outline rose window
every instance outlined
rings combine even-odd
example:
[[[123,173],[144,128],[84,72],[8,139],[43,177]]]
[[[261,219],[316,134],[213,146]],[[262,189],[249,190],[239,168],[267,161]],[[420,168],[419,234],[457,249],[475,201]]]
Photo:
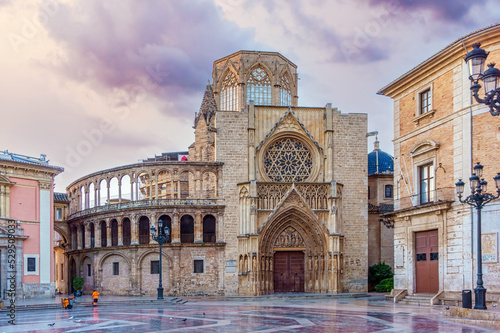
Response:
[[[272,181],[281,182],[301,182],[306,180],[311,175],[312,169],[312,160],[310,151],[299,141],[291,138],[287,138],[278,141],[271,145],[267,150],[264,157],[264,166],[266,174]]]

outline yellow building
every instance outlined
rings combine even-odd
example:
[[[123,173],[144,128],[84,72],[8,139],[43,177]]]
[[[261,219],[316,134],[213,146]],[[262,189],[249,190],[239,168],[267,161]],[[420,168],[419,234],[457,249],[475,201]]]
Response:
[[[422,303],[454,303],[461,300],[461,290],[474,288],[476,279],[477,229],[476,210],[459,202],[455,193],[455,183],[460,179],[468,180],[476,161],[484,165],[484,179],[490,183],[490,191],[495,192],[493,178],[499,171],[500,118],[491,115],[487,106],[480,104],[471,96],[469,74],[464,58],[467,52],[472,50],[472,44],[480,42],[485,50],[489,52],[488,61],[494,62],[500,60],[500,25],[496,24],[462,37],[378,91],[394,100],[394,140],[395,170],[394,175],[395,211],[385,217],[386,222],[394,222],[395,289],[393,293],[397,300],[408,294],[409,298],[418,294],[431,295],[415,301]],[[483,253],[483,272],[488,302],[497,302],[500,295],[500,266],[498,262],[498,240],[500,212],[500,202],[495,201],[484,207],[482,225]],[[465,195],[471,194],[467,188]]]

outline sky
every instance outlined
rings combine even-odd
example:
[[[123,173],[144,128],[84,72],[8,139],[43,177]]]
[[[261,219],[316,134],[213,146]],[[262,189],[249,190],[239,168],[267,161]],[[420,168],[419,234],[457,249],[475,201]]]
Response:
[[[393,154],[393,106],[390,98],[376,94],[378,90],[462,36],[500,21],[500,6],[493,0],[333,0],[329,1],[309,0],[184,0],[143,1],[121,0],[48,0],[26,1],[0,0],[0,108],[0,149],[31,156],[46,154],[51,164],[65,167],[65,172],[55,178],[56,190],[62,192],[73,181],[92,172],[132,163],[169,151],[185,151],[194,140],[194,115],[199,109],[206,84],[210,80],[213,61],[241,50],[278,51],[299,67],[299,106],[323,107],[327,102],[345,113],[368,113],[368,131],[378,131],[381,149]],[[369,149],[373,147],[373,138],[368,138]]]

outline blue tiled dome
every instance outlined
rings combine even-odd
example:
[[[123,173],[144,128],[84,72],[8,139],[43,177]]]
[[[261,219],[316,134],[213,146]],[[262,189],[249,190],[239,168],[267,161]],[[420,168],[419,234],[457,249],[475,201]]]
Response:
[[[375,141],[375,147],[374,151],[370,152],[368,155],[368,175],[379,174],[394,174],[394,164],[392,156],[380,150],[378,141]]]

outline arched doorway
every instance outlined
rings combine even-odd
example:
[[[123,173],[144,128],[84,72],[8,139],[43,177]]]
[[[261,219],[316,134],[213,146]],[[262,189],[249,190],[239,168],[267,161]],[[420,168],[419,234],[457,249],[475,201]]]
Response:
[[[252,266],[255,266],[254,261],[259,259],[259,274],[253,279],[258,283],[258,294],[286,292],[326,292],[328,288],[328,266],[326,262],[328,250],[326,229],[313,214],[298,206],[292,205],[282,211],[264,225],[259,235],[260,250],[258,258],[252,257]]]

